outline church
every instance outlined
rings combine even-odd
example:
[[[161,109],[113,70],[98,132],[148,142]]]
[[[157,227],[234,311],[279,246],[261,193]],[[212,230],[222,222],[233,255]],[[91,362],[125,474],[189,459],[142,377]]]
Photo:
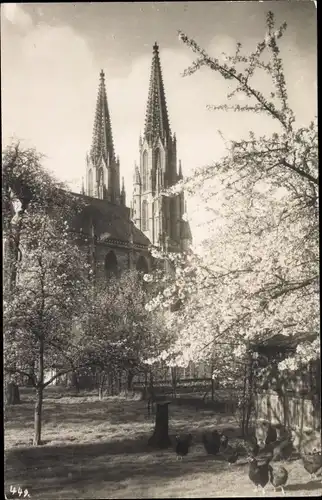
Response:
[[[167,107],[158,44],[154,43],[144,131],[143,135],[139,140],[139,165],[135,164],[133,175],[133,200],[129,208],[126,204],[126,196],[123,177],[121,185],[121,164],[119,156],[115,152],[104,74],[103,69],[100,73],[92,142],[91,147],[86,157],[86,175],[81,194],[72,193],[83,200],[84,206],[80,214],[73,217],[73,229],[91,243],[91,251],[93,266],[97,276],[106,276],[112,273],[116,274],[123,269],[135,269],[149,273],[153,264],[153,259],[150,253],[150,245],[171,252],[179,252],[187,250],[192,240],[189,224],[181,218],[186,211],[184,193],[171,197],[159,196],[161,192],[177,183],[182,177],[182,169],[181,162],[177,160],[176,134],[171,131]]]

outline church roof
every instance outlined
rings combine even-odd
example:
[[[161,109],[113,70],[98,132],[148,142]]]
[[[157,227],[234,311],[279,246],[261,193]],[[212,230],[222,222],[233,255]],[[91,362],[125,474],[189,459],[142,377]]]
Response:
[[[151,70],[150,82],[148,99],[146,113],[144,136],[150,142],[159,137],[163,140],[168,139],[171,134],[165,96],[159,53],[159,48],[156,42],[153,47],[153,54]]]
[[[106,163],[108,164],[113,162],[115,158],[114,146],[113,142],[111,122],[108,105],[105,83],[105,76],[103,70],[100,71],[100,80],[98,92],[94,122],[92,144],[90,152],[90,156],[93,162],[96,163],[103,157]]]
[[[93,223],[95,235],[98,241],[108,243],[119,244],[127,246],[132,243],[137,246],[149,247],[150,243],[149,239],[138,229],[130,219],[130,209],[124,206],[111,203],[105,200],[94,198],[76,193],[72,193],[72,195],[80,198],[84,204],[79,214],[74,214],[72,225],[74,231],[86,234],[90,234],[90,229],[91,223]]]

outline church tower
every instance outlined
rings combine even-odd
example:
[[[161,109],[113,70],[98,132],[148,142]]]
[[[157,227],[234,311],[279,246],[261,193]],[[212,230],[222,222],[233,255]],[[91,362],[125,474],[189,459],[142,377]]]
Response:
[[[103,70],[100,73],[100,80],[95,113],[92,145],[90,151],[86,159],[86,181],[85,194],[92,197],[106,200],[112,203],[125,205],[125,194],[124,185],[120,193],[120,165],[119,158],[115,156],[112,131],[105,84],[105,76]]]
[[[181,163],[179,172],[177,172],[177,153],[176,136],[171,132],[166,102],[158,45],[154,43],[150,81],[145,124],[143,137],[139,139],[140,162],[139,166],[135,165],[135,169],[133,181],[133,221],[150,240],[153,245],[172,251],[182,251],[186,245],[184,240],[187,235],[183,228],[182,216],[185,208],[183,194],[173,197],[158,196],[161,192],[177,183],[182,176]]]

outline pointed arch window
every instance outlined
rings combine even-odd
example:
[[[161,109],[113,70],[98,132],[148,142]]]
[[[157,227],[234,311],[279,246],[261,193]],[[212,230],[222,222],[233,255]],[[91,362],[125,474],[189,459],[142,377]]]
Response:
[[[161,160],[161,154],[160,149],[157,149],[156,152],[156,170],[157,180],[159,187],[162,187],[162,179]]]
[[[118,271],[118,265],[116,256],[114,252],[112,251],[111,251],[106,255],[105,260],[105,272],[106,278],[109,278],[114,275],[114,276],[117,275]]]
[[[148,155],[147,151],[144,151],[143,156],[143,166],[142,170],[143,178],[143,191],[146,191],[148,188]]]
[[[93,196],[93,173],[91,168],[88,173],[88,194],[89,196]]]
[[[147,202],[145,199],[142,204],[142,229],[143,231],[147,231],[148,229],[148,207]]]
[[[104,175],[102,166],[99,170],[98,175],[98,179],[99,185],[102,184],[103,186],[104,182]]]

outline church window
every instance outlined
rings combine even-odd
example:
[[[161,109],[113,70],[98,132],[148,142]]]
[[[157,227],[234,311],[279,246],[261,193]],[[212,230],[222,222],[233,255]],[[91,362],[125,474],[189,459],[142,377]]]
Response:
[[[115,254],[112,250],[106,255],[105,260],[105,274],[107,278],[111,277],[113,275],[117,275],[118,270],[117,259]]]
[[[161,156],[160,149],[157,149],[156,152],[156,163],[157,169],[161,169]]]
[[[147,231],[148,229],[148,207],[147,202],[145,199],[142,204],[142,229],[143,231]]]
[[[161,161],[161,154],[160,149],[157,149],[156,152],[156,174],[158,178],[157,181],[160,187],[161,185],[162,187],[162,178]]]
[[[136,270],[139,272],[146,274],[148,273],[148,265],[146,259],[142,256],[140,256],[137,262],[136,266]]]
[[[98,174],[99,185],[100,184],[102,184],[103,186],[104,182],[104,177],[103,170],[104,169],[100,168]]]
[[[143,191],[146,191],[148,188],[148,155],[147,151],[144,151],[143,156]]]
[[[91,169],[90,169],[88,173],[88,192],[89,196],[93,196],[93,173]]]

